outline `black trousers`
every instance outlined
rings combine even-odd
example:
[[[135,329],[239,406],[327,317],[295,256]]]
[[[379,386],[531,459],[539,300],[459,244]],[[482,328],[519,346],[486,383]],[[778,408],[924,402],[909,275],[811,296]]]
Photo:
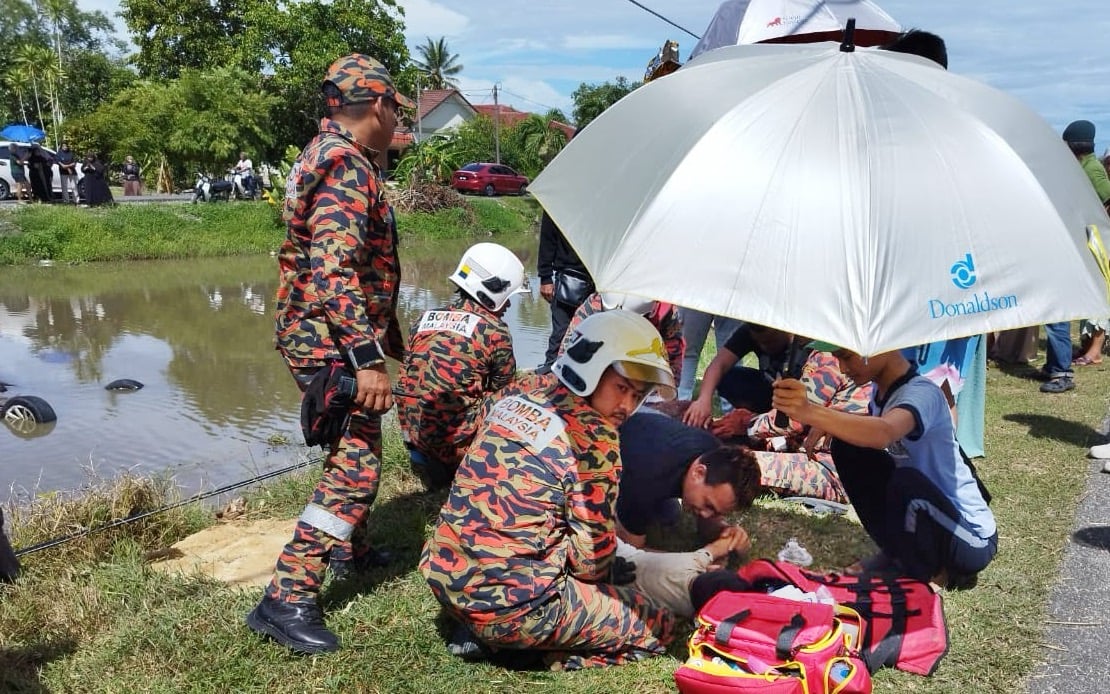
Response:
[[[579,306],[572,306],[553,300],[550,305],[551,311],[551,332],[543,366],[546,370],[551,366],[557,357],[571,319]]]
[[[892,457],[887,451],[860,447],[834,440],[831,449],[833,460],[846,493],[865,530],[885,554],[899,562],[905,574],[921,580],[928,580],[945,570],[953,577],[975,575],[988,564],[997,552],[997,533],[989,539],[980,538],[962,523],[961,514],[933,482],[916,469],[896,466]]]
[[[18,577],[20,570],[20,565],[11,545],[4,532],[3,527],[3,512],[0,508],[0,581],[13,581]]]

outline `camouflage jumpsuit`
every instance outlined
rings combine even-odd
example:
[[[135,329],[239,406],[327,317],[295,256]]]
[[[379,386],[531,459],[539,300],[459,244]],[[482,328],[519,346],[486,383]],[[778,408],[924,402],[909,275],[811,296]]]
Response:
[[[755,455],[761,469],[761,483],[777,493],[789,496],[805,496],[843,503],[849,503],[834,466],[827,443],[814,453],[817,460],[811,460],[805,452],[797,452],[797,445],[806,433],[805,427],[792,419],[785,429],[775,425],[777,411],[773,410],[755,416],[749,426],[748,435],[754,448],[765,447],[772,437],[785,436],[792,444],[789,451],[755,450]],[[840,371],[838,360],[831,353],[814,350],[810,354],[802,369],[801,380],[806,384],[809,400],[841,411],[867,415],[872,392],[872,383],[860,387]]]
[[[304,148],[288,177],[284,213],[289,228],[279,254],[280,277],[276,313],[276,344],[302,392],[318,369],[330,362],[355,357],[361,364],[402,357],[403,342],[395,310],[400,281],[400,265],[396,254],[397,236],[392,209],[380,195],[381,183],[371,162],[376,153],[357,143],[352,134],[337,122],[324,117],[318,135]],[[266,595],[291,602],[313,600],[322,582],[325,565],[332,559],[352,559],[355,551],[350,538],[356,529],[361,529],[378,490],[381,448],[381,415],[371,415],[354,405],[347,431],[332,445],[322,475],[296,527],[292,538],[279,557]]]
[[[677,310],[673,305],[658,302],[654,311],[647,317],[659,332],[663,340],[668,359],[676,384],[680,380],[685,347],[685,343],[682,333],[682,323]],[[575,328],[588,316],[604,311],[601,293],[595,292],[588,297],[578,308],[571,319],[559,350],[559,354],[563,353],[569,345]]]
[[[461,293],[454,304],[443,309],[425,312],[413,325],[410,334],[409,348],[399,381],[399,389],[413,397],[399,399],[398,415],[406,444],[429,459],[429,467],[452,475],[474,437],[479,409],[485,396],[508,385],[516,370],[511,335],[503,319],[470,297]],[[434,482],[449,484],[450,478],[436,481],[434,472],[430,470]]]
[[[623,663],[662,653],[672,637],[674,617],[629,586],[616,586],[606,582],[616,549],[615,502],[621,465],[617,429],[550,375],[526,379],[527,391],[515,383],[486,403],[475,440],[456,473],[452,490],[421,556],[420,568],[438,601],[486,643],[502,648],[544,650],[550,665],[570,669]]]

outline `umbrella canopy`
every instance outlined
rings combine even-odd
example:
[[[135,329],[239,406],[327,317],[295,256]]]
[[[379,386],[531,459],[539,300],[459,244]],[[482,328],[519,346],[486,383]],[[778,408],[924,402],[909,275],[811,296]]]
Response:
[[[835,44],[735,46],[708,52],[675,73],[635,90],[584,128],[529,187],[583,259],[600,290],[624,292],[762,324],[838,344],[864,354],[1015,327],[1110,314],[1106,286],[1086,245],[1086,226],[1110,223],[1088,179],[1058,134],[1019,100],[915,56],[871,49],[843,52]]]
[[[0,139],[19,142],[36,142],[45,139],[45,132],[33,126],[22,124],[11,124],[4,127],[0,132]]]
[[[719,7],[703,35],[690,54],[691,60],[706,51],[725,46],[760,43],[798,43],[833,40],[840,41],[848,18],[856,18],[855,43],[861,46],[873,46],[893,40],[902,30],[896,21],[870,0],[726,0]]]

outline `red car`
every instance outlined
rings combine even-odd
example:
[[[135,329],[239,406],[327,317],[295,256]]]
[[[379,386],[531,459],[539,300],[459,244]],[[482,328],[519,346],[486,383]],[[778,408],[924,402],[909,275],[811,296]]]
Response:
[[[492,163],[471,163],[455,171],[452,177],[452,187],[460,193],[483,193],[488,196],[492,196],[496,194],[525,194],[529,182],[528,178],[518,174],[508,166]]]

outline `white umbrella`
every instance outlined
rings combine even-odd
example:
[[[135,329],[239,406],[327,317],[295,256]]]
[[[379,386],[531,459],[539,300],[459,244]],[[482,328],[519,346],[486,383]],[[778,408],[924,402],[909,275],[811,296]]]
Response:
[[[584,128],[529,187],[585,262],[600,290],[625,292],[771,326],[848,347],[864,355],[995,330],[1110,314],[1105,283],[1086,244],[1085,227],[1110,223],[1085,174],[1056,132],[1017,99],[914,56],[870,49],[842,52],[835,44],[737,46],[710,51],[673,74],[637,89]]]
[[[766,42],[810,42],[822,40],[840,40],[848,19],[856,19],[855,44],[860,45],[875,45],[892,40],[901,32],[901,25],[870,0],[726,0],[719,7],[690,55],[691,60],[706,51],[725,46]]]

